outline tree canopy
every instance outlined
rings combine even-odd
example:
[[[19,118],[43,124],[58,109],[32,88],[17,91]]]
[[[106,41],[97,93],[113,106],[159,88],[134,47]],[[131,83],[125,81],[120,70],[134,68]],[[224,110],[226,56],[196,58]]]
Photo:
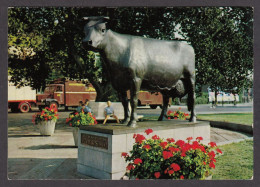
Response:
[[[93,52],[87,52],[82,46],[82,40],[84,36],[83,29],[85,22],[82,18],[85,16],[96,16],[101,15],[110,17],[108,27],[116,32],[166,40],[173,40],[180,39],[185,40],[194,47],[196,55],[196,84],[199,89],[203,85],[208,85],[214,90],[219,90],[237,93],[250,82],[247,78],[253,73],[253,9],[250,7],[173,7],[147,8],[143,7],[137,8],[81,8],[55,7],[53,8],[10,8],[8,12],[9,16],[8,23],[9,28],[8,39],[9,48],[13,47],[21,53],[9,53],[9,73],[16,84],[23,84],[23,79],[30,82],[31,86],[38,89],[45,86],[46,81],[60,77],[68,77],[72,79],[88,79],[96,89],[98,96],[97,100],[107,100],[113,92],[105,66],[98,62],[96,56]]]

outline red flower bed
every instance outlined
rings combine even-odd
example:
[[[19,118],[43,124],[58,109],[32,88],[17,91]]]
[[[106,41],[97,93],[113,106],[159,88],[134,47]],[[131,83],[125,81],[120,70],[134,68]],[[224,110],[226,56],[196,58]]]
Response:
[[[43,121],[55,120],[55,121],[59,118],[58,115],[57,109],[49,108],[50,107],[45,107],[42,111],[37,113],[32,116],[32,121],[35,125],[39,124],[42,120]]]
[[[133,146],[133,150],[130,151],[130,156],[126,153],[122,153],[122,158],[123,156],[128,164],[126,169],[130,171],[126,173],[130,178],[143,179],[204,179],[207,175],[211,174],[211,170],[215,168],[216,160],[215,158],[217,154],[221,154],[222,152],[219,148],[218,150],[216,143],[212,142],[209,143],[209,146],[199,142],[204,139],[202,137],[198,137],[193,141],[193,137],[188,137],[186,140],[188,141],[178,140],[176,141],[172,138],[168,138],[166,142],[157,135],[153,135],[151,139],[146,139],[143,135],[139,134],[134,134],[135,143]],[[147,134],[153,133],[152,129],[148,129],[144,132]]]
[[[180,107],[179,110],[175,111],[173,111],[169,110],[167,113],[167,118],[170,119],[175,119],[186,120],[189,116],[189,114],[179,111],[182,109]]]
[[[82,110],[81,112],[75,112],[70,114],[69,116],[70,117],[66,119],[66,123],[70,124],[68,125],[74,127],[79,127],[83,125],[96,125],[97,123],[95,116],[94,116],[90,113],[86,113]]]

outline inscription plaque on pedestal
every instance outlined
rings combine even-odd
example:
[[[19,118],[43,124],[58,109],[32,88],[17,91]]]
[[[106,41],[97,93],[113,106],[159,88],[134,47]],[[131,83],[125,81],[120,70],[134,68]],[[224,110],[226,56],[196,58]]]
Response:
[[[100,148],[104,149],[108,149],[108,138],[106,137],[93,135],[82,133],[81,136],[81,144],[86,145],[87,145]]]

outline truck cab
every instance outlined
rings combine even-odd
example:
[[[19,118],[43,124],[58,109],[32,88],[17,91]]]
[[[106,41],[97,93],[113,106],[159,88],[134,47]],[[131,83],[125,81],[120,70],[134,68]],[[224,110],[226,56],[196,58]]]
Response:
[[[47,86],[42,94],[37,94],[36,98],[39,109],[41,109],[44,107],[52,105],[56,105],[53,107],[58,108],[59,106],[64,104],[64,85],[62,84],[51,84]]]
[[[83,101],[84,103],[87,98],[90,101],[95,101],[96,95],[96,94],[95,90],[91,84],[87,85],[79,81],[64,80],[60,81],[61,80],[57,80],[47,86],[45,89],[43,94],[37,94],[37,104],[39,108],[40,109],[47,106],[58,109],[59,106],[64,106],[66,110],[69,107],[77,107],[79,102],[79,101]]]

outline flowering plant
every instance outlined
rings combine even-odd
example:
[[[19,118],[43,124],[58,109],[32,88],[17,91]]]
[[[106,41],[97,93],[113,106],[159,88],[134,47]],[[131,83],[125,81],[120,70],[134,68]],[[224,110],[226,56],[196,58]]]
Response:
[[[191,137],[187,138],[186,142],[182,140],[175,141],[172,137],[165,140],[155,135],[150,139],[146,139],[144,135],[138,134],[134,134],[135,143],[131,151],[129,156],[128,153],[123,152],[121,156],[124,157],[126,162],[128,162],[127,169],[127,174],[129,178],[142,179],[204,179],[208,176],[212,174],[210,169],[215,168],[216,161],[215,156],[218,154],[222,153],[220,149],[217,148],[216,143],[212,142],[209,143],[208,146],[199,142],[204,139],[201,137],[197,137],[193,142]],[[151,128],[150,130],[147,134],[153,133]]]
[[[34,115],[33,116],[32,122],[36,125],[40,123],[42,121],[46,121],[55,120],[55,122],[58,118],[57,110],[52,108],[46,107],[40,111],[42,112],[37,113]]]
[[[76,112],[69,115],[69,118],[66,119],[66,123],[70,123],[68,124],[73,127],[78,127],[82,125],[96,125],[97,123],[95,116],[94,116],[89,112],[90,113],[86,113],[82,110],[81,112]]]
[[[186,120],[186,118],[190,115],[186,113],[180,111],[181,109],[180,107],[179,110],[172,112],[174,111],[169,110],[167,113],[168,120],[169,119],[177,119]]]

